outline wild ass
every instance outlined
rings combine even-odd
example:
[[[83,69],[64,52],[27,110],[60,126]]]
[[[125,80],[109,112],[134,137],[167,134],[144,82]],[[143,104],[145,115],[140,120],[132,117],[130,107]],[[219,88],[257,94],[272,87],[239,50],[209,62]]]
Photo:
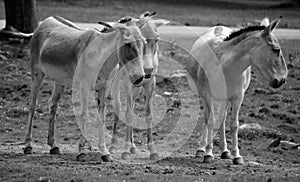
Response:
[[[238,131],[239,125],[238,116],[245,92],[249,85],[251,77],[251,67],[255,67],[254,71],[258,76],[259,80],[265,84],[273,88],[278,88],[286,82],[288,70],[278,41],[272,32],[278,24],[281,17],[269,23],[265,20],[263,21],[266,25],[247,27],[238,31],[231,33],[233,31],[228,28],[221,26],[214,27],[202,35],[194,44],[191,51],[192,59],[186,63],[186,68],[190,75],[188,81],[193,81],[196,85],[198,93],[204,100],[204,116],[205,120],[200,141],[200,145],[195,156],[200,158],[204,154],[204,163],[210,163],[214,158],[213,151],[213,138],[216,132],[220,129],[221,141],[222,159],[226,159],[231,157],[227,145],[225,135],[225,122],[228,108],[231,104],[232,112],[231,131],[233,136],[232,143],[232,153],[234,157],[233,164],[243,164],[243,158],[240,154],[238,146]],[[218,116],[216,120],[214,108],[216,105],[218,109]]]
[[[134,113],[133,112],[135,99],[136,99],[142,88],[144,88],[145,94],[145,117],[147,125],[147,135],[148,139],[147,143],[147,147],[150,152],[150,160],[156,160],[160,158],[154,147],[152,131],[152,98],[155,87],[155,79],[154,74],[156,74],[158,69],[158,41],[160,37],[157,28],[170,22],[162,19],[151,19],[155,13],[144,12],[140,17],[139,21],[145,22],[143,26],[140,27],[142,35],[146,38],[147,42],[144,46],[143,58],[144,62],[144,69],[145,75],[144,79],[138,86],[131,84],[130,79],[128,73],[121,68],[124,66],[121,62],[120,65],[120,70],[114,79],[112,83],[112,98],[114,99],[113,104],[115,111],[115,119],[113,129],[112,145],[110,149],[110,153],[115,153],[118,144],[117,127],[119,122],[120,106],[120,81],[122,80],[126,95],[126,105],[125,122],[127,126],[125,141],[125,152],[123,152],[121,158],[125,160],[132,154],[136,154],[136,147],[134,143],[132,122]]]
[[[44,79],[52,80],[54,84],[52,95],[49,101],[49,112],[50,110],[48,137],[48,143],[51,147],[50,154],[59,154],[60,150],[55,141],[55,116],[59,100],[64,92],[65,87],[72,86],[73,77],[78,64],[84,65],[92,69],[97,69],[99,65],[103,64],[98,76],[98,78],[102,83],[106,83],[112,70],[117,64],[121,62],[126,65],[126,69],[133,84],[137,84],[141,81],[145,74],[143,68],[143,62],[142,57],[143,47],[145,40],[135,22],[129,19],[127,24],[115,23],[109,31],[101,32],[91,29],[83,30],[71,22],[61,17],[49,17],[41,23],[35,31],[31,40],[30,48],[31,66],[31,76],[32,80],[30,105],[29,107],[28,128],[26,136],[24,154],[32,154],[32,148],[31,144],[32,138],[32,127],[37,98],[40,86]],[[102,119],[98,121],[99,127],[99,151],[104,155],[100,158],[105,161],[111,161],[112,159],[104,143],[100,141],[104,139],[104,124],[103,113],[100,113]],[[81,74],[87,76],[79,79],[81,88],[84,92],[88,92],[91,86],[93,80],[86,80],[91,73],[89,69],[81,69]],[[81,98],[82,109],[81,114],[83,122],[85,124],[85,119],[87,104],[83,102],[85,98]],[[81,134],[81,139],[79,145],[79,152],[81,153],[87,140]],[[122,56],[124,53],[133,52],[134,59],[128,59]],[[117,56],[121,59],[115,59],[107,63],[108,57],[113,55]],[[98,97],[99,106],[104,104],[104,98]],[[102,90],[106,90],[105,84],[102,84]],[[77,159],[81,159],[82,154],[79,154]]]

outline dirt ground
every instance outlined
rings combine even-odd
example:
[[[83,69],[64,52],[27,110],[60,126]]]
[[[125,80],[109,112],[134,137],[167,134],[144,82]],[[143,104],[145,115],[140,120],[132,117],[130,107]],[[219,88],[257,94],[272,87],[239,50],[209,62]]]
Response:
[[[194,158],[200,134],[198,125],[191,121],[195,116],[191,108],[197,106],[195,95],[187,89],[187,83],[185,79],[164,80],[159,83],[155,92],[156,101],[164,100],[166,109],[162,119],[154,127],[154,139],[157,144],[164,140],[176,127],[180,120],[186,121],[186,127],[182,127],[176,134],[186,137],[186,141],[176,147],[176,141],[169,151],[168,156],[158,161],[152,162],[147,159],[148,153],[145,148],[146,134],[143,129],[135,129],[135,142],[139,150],[136,156],[132,155],[129,161],[120,160],[120,151],[113,155],[115,161],[110,163],[101,162],[100,155],[96,151],[90,152],[87,162],[76,162],[77,146],[79,139],[79,131],[71,104],[71,91],[67,90],[60,103],[57,118],[57,142],[61,148],[62,155],[50,155],[47,143],[48,117],[48,110],[47,101],[51,93],[51,83],[45,82],[42,87],[38,106],[33,127],[34,155],[23,155],[23,143],[26,129],[28,104],[30,91],[30,76],[28,52],[28,44],[16,41],[10,42],[0,41],[0,49],[2,57],[0,57],[0,181],[70,181],[74,182],[85,181],[269,181],[300,181],[300,150],[281,145],[268,147],[273,141],[279,138],[296,143],[300,143],[300,58],[300,41],[280,41],[289,69],[288,82],[281,89],[274,91],[258,83],[254,77],[246,94],[240,113],[240,125],[256,123],[263,128],[239,130],[239,145],[242,157],[244,155],[245,165],[232,165],[232,160],[220,160],[219,138],[218,134],[214,141],[215,161],[211,164],[203,164],[202,159]],[[167,60],[160,59],[160,72],[166,75],[178,69]],[[108,99],[107,119],[106,123],[109,134],[112,127],[112,111],[111,100]],[[142,112],[143,96],[137,101],[136,113]],[[231,145],[231,138],[230,129],[226,130],[229,146]],[[124,124],[121,124],[119,133],[120,137],[124,136]],[[172,56],[176,57],[177,52],[172,52]],[[171,139],[176,140],[175,133]],[[199,120],[204,120],[201,114]]]

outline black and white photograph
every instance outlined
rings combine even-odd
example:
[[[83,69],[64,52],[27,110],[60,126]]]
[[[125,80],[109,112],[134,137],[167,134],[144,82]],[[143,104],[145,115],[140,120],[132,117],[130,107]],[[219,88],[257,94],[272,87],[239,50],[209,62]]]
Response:
[[[0,0],[0,182],[192,182],[300,182],[300,0],[294,0],[17,0]]]

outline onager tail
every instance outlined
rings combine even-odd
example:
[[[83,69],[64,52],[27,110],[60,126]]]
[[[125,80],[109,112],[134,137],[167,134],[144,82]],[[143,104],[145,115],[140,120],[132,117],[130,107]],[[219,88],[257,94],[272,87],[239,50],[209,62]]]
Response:
[[[0,31],[0,40],[12,38],[23,39],[28,39],[28,40],[32,38],[33,33],[23,33],[19,31],[13,27],[7,27],[1,30]]]

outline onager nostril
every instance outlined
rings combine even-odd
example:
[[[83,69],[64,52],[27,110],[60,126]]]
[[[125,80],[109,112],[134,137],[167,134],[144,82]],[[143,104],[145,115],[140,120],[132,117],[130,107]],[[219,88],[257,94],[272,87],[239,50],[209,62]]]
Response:
[[[144,77],[144,75],[142,74],[132,74],[134,75],[130,75],[130,79],[131,83],[136,85],[137,84],[141,83]]]

